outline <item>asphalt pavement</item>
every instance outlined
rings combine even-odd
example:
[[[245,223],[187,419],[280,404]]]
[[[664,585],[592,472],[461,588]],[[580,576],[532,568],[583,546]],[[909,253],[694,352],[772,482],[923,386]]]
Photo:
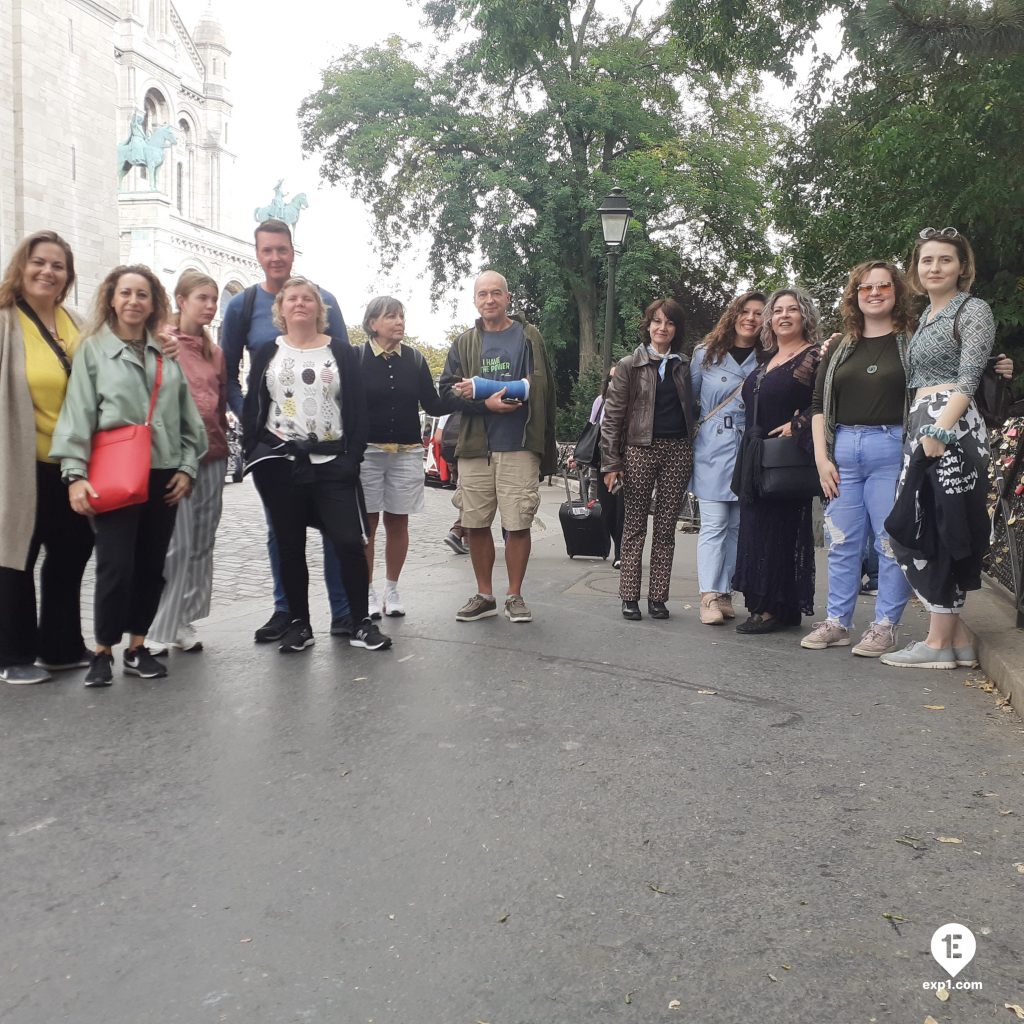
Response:
[[[622,620],[611,563],[566,558],[557,519],[559,488],[545,488],[525,594],[536,621],[455,623],[454,612],[474,590],[469,562],[440,543],[453,516],[447,491],[427,491],[427,513],[412,522],[412,549],[401,590],[409,615],[384,625],[396,642],[390,652],[359,651],[326,634],[330,614],[314,571],[316,647],[299,656],[252,644],[252,632],[270,613],[261,510],[248,483],[229,487],[218,549],[214,613],[202,626],[203,654],[172,653],[166,681],[116,680],[108,691],[86,690],[75,672],[46,685],[0,689],[1,1017],[2,1024],[300,1024],[580,1024],[592,1021],[695,1024],[1011,1021],[1024,1001],[1024,835],[1024,728],[979,673],[894,670],[842,650],[801,651],[799,630],[757,638],[697,622],[694,537],[679,533],[669,622]],[[926,987],[950,976],[929,952],[933,933],[952,921],[975,934],[974,957],[946,1001]],[[906,640],[922,637],[924,616],[912,605]]]

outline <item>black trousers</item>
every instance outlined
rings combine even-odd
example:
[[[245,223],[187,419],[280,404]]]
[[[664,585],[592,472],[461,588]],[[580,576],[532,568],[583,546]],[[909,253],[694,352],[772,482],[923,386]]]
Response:
[[[338,468],[331,462],[299,468],[290,459],[272,458],[258,463],[253,468],[255,484],[268,512],[278,544],[281,580],[292,616],[305,622],[309,622],[308,571],[306,556],[306,531],[311,526],[321,530],[334,546],[339,561],[342,581],[349,600],[353,620],[358,624],[368,616],[369,575],[365,555],[367,528],[363,494],[357,477],[339,479]]]
[[[36,462],[36,511],[34,531],[25,568],[21,570],[0,567],[0,667],[32,664],[37,657],[51,664],[61,664],[77,660],[84,646],[81,628],[80,595],[83,572],[93,550],[93,536],[88,519],[71,510],[66,487],[61,481],[59,464]],[[45,552],[40,572],[41,593],[37,617],[34,570],[41,548]]]
[[[621,548],[624,512],[621,489],[618,493],[612,494],[608,489],[604,480],[604,475],[598,466],[596,470],[597,478],[597,495],[602,509],[603,519],[613,544],[614,554],[614,559],[619,561],[621,554]]]
[[[148,501],[142,504],[112,511],[94,517],[96,544],[96,584],[94,604],[95,639],[98,645],[111,647],[119,643],[125,633],[146,636],[156,614],[164,584],[163,569],[166,554],[174,528],[177,506],[168,506],[165,501],[167,484],[176,471],[162,469],[150,471]]]

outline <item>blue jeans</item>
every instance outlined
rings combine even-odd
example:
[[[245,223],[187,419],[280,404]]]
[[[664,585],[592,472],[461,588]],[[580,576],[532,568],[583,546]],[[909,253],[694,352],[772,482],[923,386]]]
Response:
[[[835,463],[840,479],[838,496],[826,505],[825,524],[828,540],[828,589],[827,616],[850,628],[861,582],[862,558],[868,529],[875,535],[875,548],[879,557],[878,584],[874,623],[898,624],[912,591],[894,558],[884,523],[894,504],[896,488],[902,464],[902,426],[845,426],[836,428]]]
[[[328,538],[323,537],[324,563],[324,578],[330,604],[332,619],[350,615],[351,611],[347,595],[341,579],[341,569],[335,549]],[[274,588],[273,593],[275,612],[288,612],[289,608],[281,578],[277,540],[265,504],[264,509],[268,529],[267,546]]]
[[[736,565],[740,510],[739,501],[712,501],[700,500],[699,507],[701,525],[697,542],[697,565],[699,589],[701,593],[730,593]]]

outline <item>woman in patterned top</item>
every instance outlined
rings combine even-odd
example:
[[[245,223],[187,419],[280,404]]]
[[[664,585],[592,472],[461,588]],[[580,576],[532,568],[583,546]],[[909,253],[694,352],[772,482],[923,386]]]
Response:
[[[278,647],[282,653],[303,651],[314,643],[309,614],[306,530],[315,524],[331,540],[339,558],[342,580],[349,597],[356,630],[350,645],[375,650],[389,648],[392,641],[381,633],[369,616],[367,566],[364,554],[368,528],[358,470],[367,442],[367,410],[357,353],[346,341],[326,335],[327,312],[318,287],[303,277],[286,280],[275,300],[272,318],[283,334],[254,353],[243,411],[243,433],[247,472],[252,471],[278,541],[282,581],[293,619]]]
[[[974,255],[968,240],[953,227],[940,230],[925,228],[916,241],[909,275],[912,288],[927,295],[929,300],[908,350],[907,385],[914,395],[909,415],[900,490],[904,488],[912,461],[936,460],[936,486],[942,491],[944,481],[956,480],[954,491],[968,519],[984,520],[989,456],[985,427],[973,397],[993,347],[996,326],[988,304],[968,294],[976,273]],[[943,547],[941,529],[934,557],[924,558],[892,539],[896,557],[907,578],[930,615],[927,639],[881,657],[882,664],[900,667],[949,669],[977,664],[973,640],[960,618],[967,590],[980,588],[980,563],[988,534],[964,557]]]

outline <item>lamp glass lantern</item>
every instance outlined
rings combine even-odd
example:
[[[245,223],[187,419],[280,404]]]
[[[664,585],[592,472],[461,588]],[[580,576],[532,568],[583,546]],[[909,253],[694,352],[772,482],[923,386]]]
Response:
[[[623,245],[629,222],[633,212],[621,188],[615,186],[600,206],[598,211],[601,217],[602,229],[606,245],[610,248],[617,249]]]

